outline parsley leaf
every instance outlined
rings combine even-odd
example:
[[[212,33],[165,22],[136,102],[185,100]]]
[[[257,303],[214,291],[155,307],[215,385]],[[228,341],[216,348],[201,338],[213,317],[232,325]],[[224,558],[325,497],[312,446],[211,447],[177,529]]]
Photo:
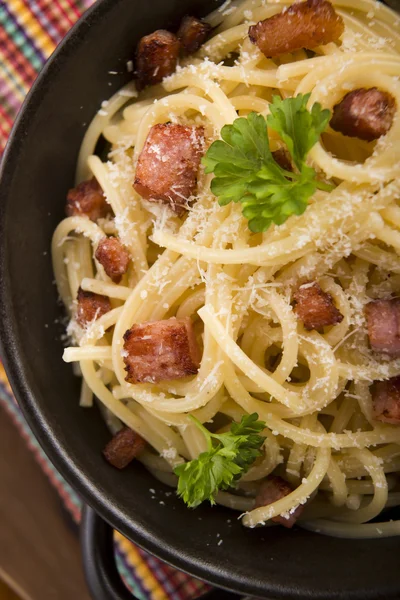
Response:
[[[230,125],[224,126],[221,131],[221,139],[213,143],[202,160],[207,174],[213,172],[215,176],[211,183],[211,190],[218,198],[219,205],[225,205],[231,202],[241,202],[243,206],[243,214],[249,221],[249,229],[254,232],[266,231],[272,223],[280,225],[292,214],[300,215],[306,210],[308,199],[319,189],[331,190],[331,186],[317,180],[315,170],[306,164],[307,154],[317,141],[329,122],[331,113],[316,102],[310,112],[306,107],[310,95],[300,95],[283,100],[276,95],[270,105],[270,115],[266,118],[252,111],[246,118],[238,118]],[[285,143],[296,168],[296,172],[287,171],[276,162],[270,149],[267,125],[278,133]]]
[[[326,129],[332,113],[327,109],[323,109],[319,103],[315,103],[312,107],[311,112],[307,110],[306,106],[311,94],[304,95],[300,94],[295,97],[283,100],[275,95],[270,106],[270,113],[266,120],[269,127],[277,132],[285,143],[290,153],[297,168],[300,170],[306,159],[307,154],[319,139],[320,135]]]
[[[201,453],[197,459],[181,464],[173,470],[179,478],[177,493],[189,507],[195,508],[205,500],[209,500],[211,504],[215,504],[215,496],[219,490],[226,490],[247,471],[250,466],[261,453],[260,449],[265,438],[259,434],[265,427],[265,423],[258,420],[258,415],[254,413],[243,417],[240,423],[233,422],[229,432],[218,434],[211,433],[193,416],[189,417],[204,434],[207,439],[208,451]]]

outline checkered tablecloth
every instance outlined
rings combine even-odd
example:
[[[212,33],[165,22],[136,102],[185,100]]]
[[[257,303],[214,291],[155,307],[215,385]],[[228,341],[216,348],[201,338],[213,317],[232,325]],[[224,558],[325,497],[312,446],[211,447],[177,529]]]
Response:
[[[88,7],[92,4],[93,0],[0,0],[0,159],[10,133],[13,122],[27,92],[47,59],[66,33]],[[120,535],[116,534],[116,546],[117,562],[121,573],[127,585],[139,600],[189,600],[197,597],[207,589],[206,585],[166,565],[140,549]],[[79,497],[54,468],[38,445],[22,415],[14,398],[5,373],[0,362],[0,402],[8,412],[51,483],[55,487],[74,520],[79,523],[81,506]]]

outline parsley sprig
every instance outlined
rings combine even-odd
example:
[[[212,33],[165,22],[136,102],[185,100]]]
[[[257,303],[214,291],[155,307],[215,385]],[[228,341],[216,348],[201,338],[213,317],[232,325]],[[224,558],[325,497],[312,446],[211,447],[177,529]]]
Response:
[[[331,112],[316,102],[309,111],[306,106],[311,94],[300,94],[295,97],[285,99],[275,96],[270,106],[270,113],[266,118],[254,112],[250,113],[246,118],[238,118],[230,125],[224,126],[221,131],[221,140],[216,141],[211,145],[203,159],[207,172],[216,174],[211,183],[211,190],[218,198],[219,205],[225,205],[231,202],[240,202],[243,207],[243,214],[249,221],[249,229],[254,232],[266,231],[272,223],[279,225],[285,222],[289,216],[302,214],[306,210],[308,200],[317,189],[330,190],[332,187],[318,180],[314,169],[306,164],[307,155],[329,123]],[[285,170],[274,159],[270,148],[267,126],[277,132],[286,145],[295,167],[293,172]]]
[[[260,449],[265,438],[259,434],[265,427],[265,423],[259,420],[257,412],[241,418],[240,423],[232,422],[230,431],[220,434],[209,432],[194,416],[188,416],[204,434],[207,440],[208,450],[200,454],[197,459],[181,464],[174,469],[175,474],[179,477],[178,488],[178,494],[190,508],[195,508],[205,500],[209,500],[211,504],[215,504],[215,496],[219,490],[225,490],[232,486],[237,479],[248,470],[250,466],[261,453]]]

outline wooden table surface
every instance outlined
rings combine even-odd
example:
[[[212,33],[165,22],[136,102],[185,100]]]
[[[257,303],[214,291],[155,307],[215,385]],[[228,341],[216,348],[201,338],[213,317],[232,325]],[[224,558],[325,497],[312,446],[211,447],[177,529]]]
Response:
[[[12,598],[5,589],[4,583],[12,587],[22,600],[89,600],[90,597],[85,584],[81,564],[80,549],[76,529],[62,507],[60,499],[35,461],[6,412],[0,406],[0,582],[0,600]]]

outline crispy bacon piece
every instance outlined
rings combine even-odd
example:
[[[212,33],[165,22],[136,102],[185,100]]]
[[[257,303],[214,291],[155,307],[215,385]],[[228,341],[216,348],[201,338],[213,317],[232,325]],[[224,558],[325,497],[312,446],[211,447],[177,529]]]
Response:
[[[344,24],[342,19],[335,11],[331,3],[326,0],[308,0],[304,2],[293,3],[287,10],[257,23],[249,28],[249,36],[252,43],[257,45],[266,57],[274,57],[305,48],[309,49],[338,40],[344,31]]]
[[[400,356],[400,299],[379,299],[368,303],[365,307],[365,313],[367,321],[368,334],[371,347],[374,351],[385,353],[393,357]]]
[[[130,257],[128,252],[119,239],[115,237],[104,237],[98,244],[95,254],[96,259],[102,264],[107,275],[111,278],[114,283],[119,283],[122,276],[127,272],[129,264]]]
[[[81,287],[78,289],[77,300],[78,301],[76,320],[83,328],[89,323],[96,320],[111,310],[111,306],[109,298],[89,291],[84,291]]]
[[[146,443],[144,439],[141,436],[131,429],[127,427],[123,427],[107,444],[103,451],[103,455],[110,464],[119,469],[123,469],[137,456],[144,450]]]
[[[159,200],[170,205],[173,210],[179,215],[183,214],[187,205],[187,201],[196,189],[197,174],[201,158],[204,152],[204,127],[189,127],[176,124],[168,123],[152,126],[137,164],[134,185],[135,190],[144,198],[153,201]]]
[[[331,295],[323,291],[317,282],[309,282],[300,286],[294,295],[295,306],[294,310],[298,317],[303,322],[305,329],[309,330],[316,329],[320,329],[325,326],[338,324],[343,320],[343,316],[334,304],[333,299]]]
[[[107,202],[103,193],[102,189],[94,176],[92,179],[82,182],[76,187],[69,190],[67,197],[66,212],[67,216],[88,216],[92,221],[96,221],[100,218],[106,218],[111,212],[111,207]]]
[[[190,318],[179,319],[171,318],[165,320],[134,325],[124,334],[124,360],[127,372],[126,381],[133,383],[147,382],[154,383],[182,378],[197,373],[200,361],[200,354]]]
[[[368,141],[373,141],[386,134],[391,127],[396,109],[396,104],[394,98],[388,93],[374,88],[360,88],[352,91],[346,94],[340,103],[335,105],[330,125],[335,131],[339,131],[346,136],[359,138]]]
[[[292,492],[293,490],[289,484],[279,476],[272,476],[263,482],[260,487],[255,500],[255,508],[266,506],[275,502],[283,498]],[[270,519],[273,521],[291,529],[303,511],[303,505],[299,505],[287,518],[283,516],[279,515]]]
[[[400,376],[384,381],[375,382],[372,387],[372,397],[374,417],[376,420],[387,423],[398,425],[400,424]]]
[[[176,37],[180,40],[182,51],[186,54],[192,54],[198,51],[206,39],[211,29],[211,25],[201,19],[198,19],[192,16],[185,16],[182,21]]]
[[[280,148],[277,150],[272,152],[272,155],[275,161],[276,162],[284,169],[291,172],[293,171],[293,167],[289,153],[284,148]]]
[[[139,42],[136,54],[136,73],[138,81],[138,88],[142,89],[147,86],[159,83],[166,77],[172,74],[176,69],[179,53],[180,43],[177,37],[173,34],[166,30],[158,30],[153,33],[142,38]]]

